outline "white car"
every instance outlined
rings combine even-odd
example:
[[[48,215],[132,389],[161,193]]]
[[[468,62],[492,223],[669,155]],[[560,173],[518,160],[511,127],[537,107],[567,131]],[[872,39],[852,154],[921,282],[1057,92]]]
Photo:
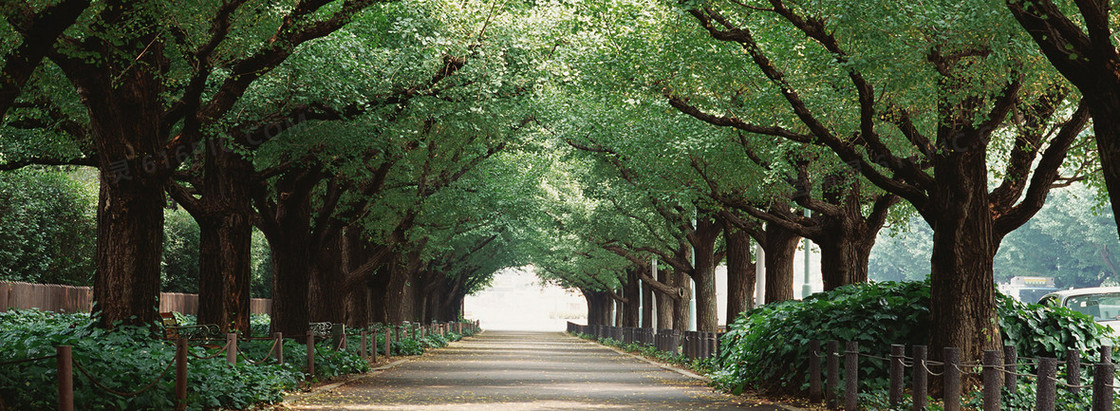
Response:
[[[1090,316],[1098,323],[1111,327],[1115,330],[1120,330],[1120,287],[1095,287],[1064,290],[1049,293],[1040,298],[1039,303],[1045,305],[1060,305]]]

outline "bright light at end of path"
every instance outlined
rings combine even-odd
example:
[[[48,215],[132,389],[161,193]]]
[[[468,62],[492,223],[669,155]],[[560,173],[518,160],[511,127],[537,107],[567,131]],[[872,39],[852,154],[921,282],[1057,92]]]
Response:
[[[542,286],[532,267],[510,268],[496,273],[490,287],[465,298],[464,305],[466,318],[480,320],[482,329],[487,330],[561,331],[565,330],[567,321],[586,324],[587,308],[583,296],[577,292],[567,291],[559,287],[551,285]]]

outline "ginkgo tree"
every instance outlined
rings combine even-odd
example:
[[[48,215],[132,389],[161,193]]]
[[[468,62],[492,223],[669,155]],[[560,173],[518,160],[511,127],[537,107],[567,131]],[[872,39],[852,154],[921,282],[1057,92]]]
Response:
[[[1001,238],[1027,221],[1043,204],[1051,187],[1082,178],[1080,163],[1063,169],[1068,156],[1077,161],[1092,161],[1076,149],[1088,121],[1088,111],[1068,83],[1040,61],[1015,24],[989,2],[855,5],[844,2],[797,4],[774,0],[754,2],[699,2],[680,5],[711,39],[714,49],[704,65],[711,71],[706,88],[687,82],[666,85],[666,96],[680,111],[712,124],[824,147],[873,184],[913,205],[934,230],[932,265],[931,352],[937,354],[941,347],[960,347],[965,358],[977,358],[981,350],[999,348],[992,263]],[[741,72],[721,70],[722,63],[732,61],[748,64]]]

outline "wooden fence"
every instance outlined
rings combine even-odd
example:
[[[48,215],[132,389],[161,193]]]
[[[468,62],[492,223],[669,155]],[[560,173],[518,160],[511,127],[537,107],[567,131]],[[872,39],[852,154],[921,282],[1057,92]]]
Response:
[[[92,305],[92,287],[68,286],[52,284],[37,284],[18,282],[0,282],[0,312],[6,311],[10,308],[21,309],[37,308],[41,310],[63,312],[90,312]],[[174,293],[160,293],[159,311],[164,312],[176,311],[185,314],[197,314],[198,300],[197,294]],[[271,299],[252,298],[250,304],[250,312],[255,313],[269,313],[271,309]]]

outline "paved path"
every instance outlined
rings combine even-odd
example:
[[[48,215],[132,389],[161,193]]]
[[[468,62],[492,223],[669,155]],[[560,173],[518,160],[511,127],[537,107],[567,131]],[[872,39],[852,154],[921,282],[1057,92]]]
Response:
[[[783,409],[768,405],[742,404],[746,399],[716,393],[702,382],[649,363],[561,333],[487,331],[480,335],[453,344],[385,371],[364,376],[341,386],[302,397],[287,405],[296,410],[432,410],[459,409],[542,410],[566,409],[715,410],[725,409],[778,410]]]

